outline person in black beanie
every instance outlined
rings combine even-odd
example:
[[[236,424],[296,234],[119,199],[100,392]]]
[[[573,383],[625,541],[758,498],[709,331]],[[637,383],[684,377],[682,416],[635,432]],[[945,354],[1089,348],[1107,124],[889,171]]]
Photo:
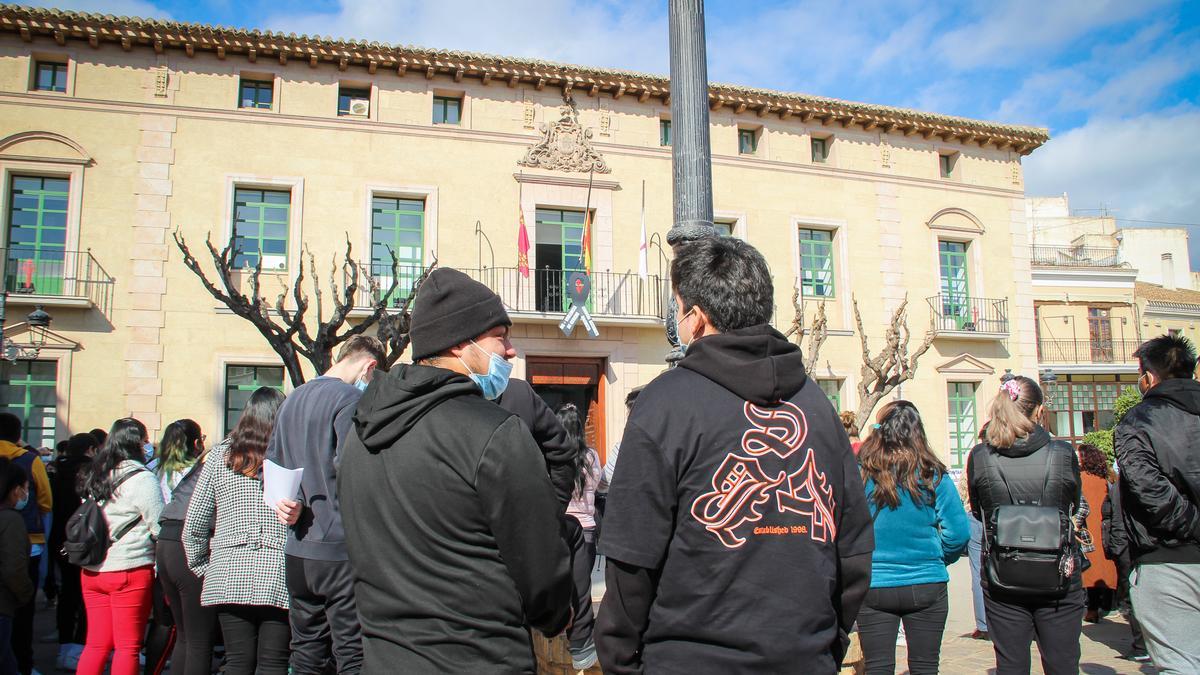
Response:
[[[536,667],[528,626],[554,636],[569,623],[572,587],[569,552],[560,535],[560,509],[541,454],[526,425],[516,416],[491,402],[505,390],[515,351],[507,335],[511,324],[498,295],[454,269],[438,268],[423,281],[414,303],[410,336],[414,365],[399,364],[370,384],[354,415],[354,432],[344,447],[339,482],[349,556],[356,573],[356,593],[363,634],[364,672],[435,673],[485,671],[535,673]]]

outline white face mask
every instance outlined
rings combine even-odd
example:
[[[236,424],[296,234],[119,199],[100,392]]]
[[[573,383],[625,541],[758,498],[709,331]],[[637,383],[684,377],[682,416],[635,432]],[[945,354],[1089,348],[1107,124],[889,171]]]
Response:
[[[694,306],[683,314],[677,322],[677,332],[681,348],[686,352],[690,344],[694,341],[695,337],[693,333],[686,342],[683,338],[683,330],[682,332],[683,321],[695,311],[696,307]]]

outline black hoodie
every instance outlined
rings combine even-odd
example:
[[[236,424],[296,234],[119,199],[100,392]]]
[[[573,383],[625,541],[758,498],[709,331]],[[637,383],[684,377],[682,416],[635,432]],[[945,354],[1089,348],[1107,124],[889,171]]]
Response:
[[[840,628],[852,622],[869,581],[873,533],[861,478],[847,437],[835,411],[816,383],[807,378],[799,348],[767,325],[698,338],[677,367],[658,376],[638,397],[626,426],[609,496],[600,551],[610,558],[610,584],[597,623],[597,645],[605,672],[791,672],[834,673],[841,655]],[[648,578],[650,590],[632,588],[630,579]],[[844,567],[847,558],[861,558],[866,566]],[[649,594],[644,611],[633,610]]]
[[[528,625],[551,635],[562,630],[569,618],[571,587],[568,550],[560,537],[559,509],[542,454],[520,419],[481,397],[478,387],[467,378],[442,368],[402,364],[371,382],[354,415],[355,432],[344,447],[339,482],[348,549],[356,576],[356,597],[363,630],[364,673],[536,672]]]
[[[1120,477],[1121,505],[1135,563],[1200,563],[1200,383],[1190,379],[1168,379],[1146,392],[1143,401],[1128,412],[1116,429],[1114,438]]]

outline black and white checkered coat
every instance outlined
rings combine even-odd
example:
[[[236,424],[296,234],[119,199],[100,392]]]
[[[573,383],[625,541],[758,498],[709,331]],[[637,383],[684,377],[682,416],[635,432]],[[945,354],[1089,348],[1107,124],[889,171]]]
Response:
[[[227,445],[221,444],[210,452],[195,487],[185,519],[182,540],[189,567],[203,582],[201,604],[205,606],[228,604],[272,606],[289,609],[289,594],[286,587],[284,549],[287,535],[286,526],[279,521],[273,510],[264,503],[262,481],[232,471],[226,464]]]

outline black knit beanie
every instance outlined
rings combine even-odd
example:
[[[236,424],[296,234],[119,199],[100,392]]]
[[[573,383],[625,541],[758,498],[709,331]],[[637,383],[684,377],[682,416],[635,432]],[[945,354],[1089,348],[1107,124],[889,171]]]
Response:
[[[498,325],[512,325],[499,296],[483,285],[457,270],[450,268],[435,268],[420,286],[413,306],[410,333],[413,360],[417,361],[437,354],[449,348],[475,338]]]

